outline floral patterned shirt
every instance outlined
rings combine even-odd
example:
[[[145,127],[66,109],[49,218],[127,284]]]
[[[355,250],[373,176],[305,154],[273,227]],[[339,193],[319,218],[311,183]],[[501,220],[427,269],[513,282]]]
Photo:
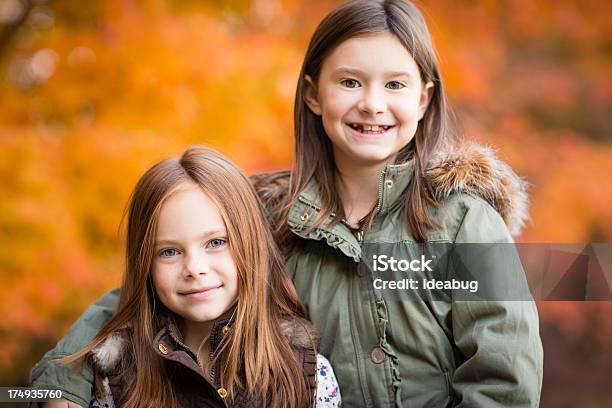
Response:
[[[333,370],[328,360],[320,354],[317,355],[317,384],[316,407],[321,408],[342,407],[341,397],[339,387]]]

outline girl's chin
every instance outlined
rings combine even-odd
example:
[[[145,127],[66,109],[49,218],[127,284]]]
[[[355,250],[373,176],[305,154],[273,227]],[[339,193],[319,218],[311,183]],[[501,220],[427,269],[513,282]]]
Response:
[[[224,313],[222,312],[218,313],[207,313],[203,314],[197,313],[185,313],[179,316],[187,323],[194,325],[198,325],[203,324],[205,325],[211,323],[217,319]]]
[[[396,156],[397,152],[391,151],[387,149],[380,149],[378,152],[377,149],[368,148],[370,149],[352,149],[348,153],[347,158],[357,164],[370,165],[374,165],[387,164]]]

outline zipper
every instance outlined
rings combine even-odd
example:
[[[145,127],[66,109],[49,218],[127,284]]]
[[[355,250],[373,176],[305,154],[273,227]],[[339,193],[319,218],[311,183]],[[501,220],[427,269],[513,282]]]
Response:
[[[386,174],[386,170],[383,170],[379,178],[378,199],[376,208],[373,214],[372,213],[372,218],[376,216],[380,211],[382,207],[383,189],[383,184],[384,178]],[[365,229],[365,225],[355,234],[360,246],[363,242],[363,240]]]
[[[213,361],[217,346],[213,351],[213,345],[217,343],[216,342],[218,335],[219,331],[219,327],[222,325],[216,325],[218,326],[214,328],[215,330],[211,333],[209,341],[210,341],[209,359],[209,363]],[[214,384],[216,388],[217,384],[215,381],[216,367],[216,366],[219,362],[219,360],[217,360],[216,364],[211,364],[210,379]]]
[[[387,171],[383,170],[379,178],[378,202],[374,213],[372,214],[372,218],[378,214],[382,206],[383,185],[384,177]],[[358,370],[358,377],[365,397],[367,400],[367,395],[370,395],[370,391],[367,382],[367,377],[370,375],[362,370]],[[366,225],[364,224],[355,234],[362,252],[363,252],[363,241]],[[375,313],[372,312],[372,303],[370,302],[370,313],[373,319],[373,323],[379,333],[379,342],[380,340],[380,322],[374,317],[378,315],[378,311]],[[355,333],[352,325],[350,325],[352,339],[355,345],[361,344]],[[349,291],[349,307],[354,308],[354,300],[352,296],[353,291]],[[357,265],[357,269],[361,264],[363,261]],[[386,330],[386,326],[382,330]],[[376,298],[376,293],[373,294]],[[382,338],[385,338],[384,334]]]
[[[384,178],[386,174],[386,169],[381,172],[381,174],[379,180],[379,190],[377,206],[376,210],[373,216],[376,216],[381,209],[382,205],[383,191],[383,184]]]
[[[196,361],[201,368],[204,366],[200,363],[199,357],[193,350],[177,338],[171,329],[170,334],[174,341],[176,342],[185,349],[192,353],[195,357]],[[214,351],[212,348],[213,342],[218,336],[219,329],[217,329],[223,325],[219,325],[211,334],[209,340],[211,347],[209,353],[209,361],[212,362],[216,348]],[[214,382],[214,377],[216,373],[216,363],[211,366],[210,380],[213,384],[214,387],[218,386]]]
[[[318,206],[299,196],[297,200],[305,204],[314,208],[319,211],[323,210]],[[331,213],[332,216],[335,216],[335,213]]]

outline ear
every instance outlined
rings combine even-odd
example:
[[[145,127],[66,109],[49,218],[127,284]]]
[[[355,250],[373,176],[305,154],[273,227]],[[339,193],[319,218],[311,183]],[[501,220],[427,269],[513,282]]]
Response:
[[[317,90],[313,80],[309,75],[304,75],[304,101],[313,113],[320,116],[322,112],[320,104],[318,100]]]
[[[420,99],[419,104],[419,121],[423,116],[427,109],[432,96],[434,91],[434,86],[433,82],[429,81],[423,87],[421,91]]]

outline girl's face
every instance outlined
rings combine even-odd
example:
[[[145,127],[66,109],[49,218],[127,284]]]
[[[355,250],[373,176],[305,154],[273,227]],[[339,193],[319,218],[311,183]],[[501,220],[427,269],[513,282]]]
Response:
[[[369,36],[354,37],[343,42],[324,60],[318,81],[315,85],[310,77],[306,76],[305,102],[314,113],[321,116],[324,128],[333,145],[334,156],[337,163],[349,161],[356,164],[369,165],[392,161],[398,152],[411,141],[415,134],[419,120],[423,117],[433,90],[433,83],[422,84],[418,67],[411,55],[395,36],[388,32]]]
[[[216,319],[231,307],[238,295],[237,268],[230,252],[225,224],[216,206],[197,185],[190,183],[183,183],[165,202],[161,208],[156,234],[155,253],[152,275],[154,285],[157,295],[166,307],[184,319],[185,324],[207,322]]]

